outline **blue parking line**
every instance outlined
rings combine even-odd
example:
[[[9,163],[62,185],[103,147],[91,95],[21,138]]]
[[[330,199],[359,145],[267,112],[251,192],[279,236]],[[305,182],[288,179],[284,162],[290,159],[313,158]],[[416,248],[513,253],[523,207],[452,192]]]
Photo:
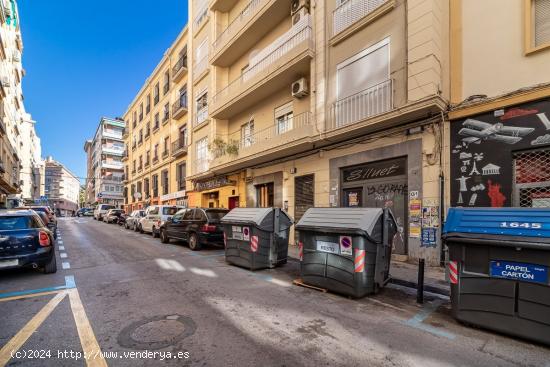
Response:
[[[55,291],[59,290],[75,288],[76,284],[73,276],[65,276],[65,285],[61,286],[51,287],[22,291],[3,293],[0,294],[0,299],[12,297],[17,296],[33,294],[47,292]]]
[[[424,308],[412,318],[404,322],[407,325],[432,334],[450,339],[450,340],[454,340],[456,336],[451,333],[434,327],[430,325],[424,324],[423,321],[429,317],[432,313],[436,311],[438,307],[443,303],[439,300],[434,302],[430,305]]]

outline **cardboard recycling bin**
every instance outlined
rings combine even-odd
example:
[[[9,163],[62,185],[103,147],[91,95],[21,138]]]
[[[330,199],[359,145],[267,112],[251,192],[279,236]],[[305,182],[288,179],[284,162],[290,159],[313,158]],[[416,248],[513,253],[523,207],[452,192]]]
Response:
[[[394,217],[389,209],[373,208],[309,208],[295,227],[298,232],[297,241],[300,249],[301,267],[301,278],[304,283],[357,298],[376,292],[388,282],[392,247],[392,240],[397,231],[397,224]]]
[[[513,335],[550,345],[550,282],[549,278],[550,256],[550,209],[524,208],[450,208],[443,232],[443,239],[449,250],[448,270],[451,287],[452,312],[455,318],[462,322]]]
[[[288,254],[289,231],[293,223],[292,218],[284,211],[279,208],[235,208],[222,218],[221,222],[224,227],[225,255],[227,262],[235,265],[254,270],[274,267],[286,263]]]

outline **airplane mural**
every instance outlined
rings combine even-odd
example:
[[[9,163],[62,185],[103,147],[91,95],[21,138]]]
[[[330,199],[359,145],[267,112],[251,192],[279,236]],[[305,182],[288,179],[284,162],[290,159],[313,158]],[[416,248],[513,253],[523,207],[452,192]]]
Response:
[[[459,135],[466,136],[462,141],[469,144],[472,143],[479,144],[483,141],[488,140],[492,140],[509,144],[515,144],[523,139],[522,138],[534,131],[536,129],[532,128],[510,126],[504,126],[501,122],[492,124],[473,119],[466,119],[462,125],[465,126],[459,131]]]

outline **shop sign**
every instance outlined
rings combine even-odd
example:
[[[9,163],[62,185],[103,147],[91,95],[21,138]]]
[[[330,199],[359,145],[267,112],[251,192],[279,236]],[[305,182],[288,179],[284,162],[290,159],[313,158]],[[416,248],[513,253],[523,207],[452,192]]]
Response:
[[[186,191],[184,190],[180,190],[182,191],[179,191],[160,196],[160,201],[166,201],[183,197],[186,195]]]
[[[406,158],[397,158],[399,159],[386,160],[343,169],[343,181],[346,182],[360,181],[372,179],[377,179],[398,176],[406,174]]]
[[[219,176],[221,177],[216,177],[208,180],[200,181],[195,181],[194,184],[194,189],[197,191],[203,191],[231,185],[235,185],[236,183],[235,181],[229,180],[227,176]]]

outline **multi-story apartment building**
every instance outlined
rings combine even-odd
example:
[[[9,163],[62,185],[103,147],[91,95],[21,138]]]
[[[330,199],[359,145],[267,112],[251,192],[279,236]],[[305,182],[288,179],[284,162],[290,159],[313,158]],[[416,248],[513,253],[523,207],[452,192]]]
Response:
[[[448,36],[449,12],[448,3],[437,0],[359,0],[316,2],[305,0],[195,0],[189,2],[189,46],[193,51],[189,85],[191,100],[192,141],[189,150],[191,165],[188,178],[194,184],[189,194],[189,206],[210,206],[231,208],[237,206],[275,206],[285,208],[298,220],[307,208],[315,206],[391,207],[399,224],[399,233],[394,240],[394,255],[403,258],[426,258],[429,263],[439,263],[442,253],[439,237],[443,181],[442,156],[444,115],[450,94]]]
[[[126,123],[120,118],[110,119],[112,118],[102,117],[99,124],[93,139],[85,142],[84,149],[87,154],[88,161],[86,182],[87,198],[89,203],[103,203],[121,206],[124,201],[123,193],[124,167],[122,160],[125,153],[123,136],[125,131]]]
[[[19,25],[19,17],[16,2],[9,0],[0,0],[0,133],[1,137],[0,158],[0,201],[2,205],[17,206],[16,194],[20,193],[20,180],[19,175],[21,163],[19,155],[22,142],[20,129],[21,121],[24,112],[21,82],[24,72],[21,62],[21,56],[23,47]],[[8,196],[11,200],[7,204]]]
[[[25,113],[22,118],[20,130],[22,141],[19,157],[21,162],[20,178],[21,188],[19,195],[23,202],[30,203],[38,200],[43,193],[44,189],[42,180],[44,179],[43,165],[41,155],[41,139],[36,135],[35,123],[30,114]]]
[[[48,203],[59,215],[70,216],[75,213],[78,208],[80,184],[80,180],[62,164],[52,159],[52,157],[48,157],[45,161],[45,195]]]
[[[451,2],[451,98],[452,106],[447,134],[450,140],[445,156],[449,158],[447,170],[447,202],[450,206],[533,207],[550,207],[550,0],[483,0],[456,0]]]
[[[165,53],[160,61],[129,106],[124,116],[127,126],[125,130],[125,153],[123,159],[125,163],[125,202],[127,211],[159,203],[186,205],[187,197],[186,191],[187,147],[190,141],[188,134],[188,100],[187,61],[188,39],[187,28],[184,28],[177,38]]]

